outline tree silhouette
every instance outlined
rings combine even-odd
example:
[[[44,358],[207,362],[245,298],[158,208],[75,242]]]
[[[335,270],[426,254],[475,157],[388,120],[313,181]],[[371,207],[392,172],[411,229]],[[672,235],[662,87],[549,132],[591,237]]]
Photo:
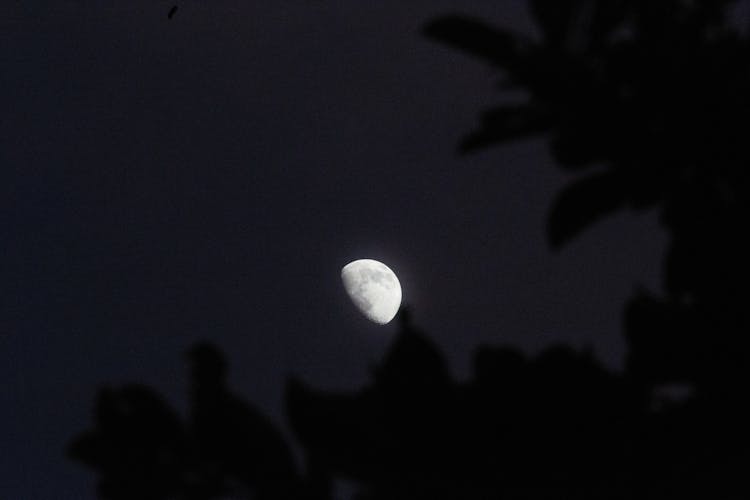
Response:
[[[525,102],[493,108],[483,113],[480,126],[463,140],[461,151],[469,152],[532,134],[549,133],[552,152],[562,168],[582,174],[559,194],[549,217],[548,238],[555,249],[601,218],[621,208],[658,208],[661,221],[670,238],[665,264],[665,297],[658,298],[641,291],[627,306],[628,339],[631,349],[628,368],[646,382],[688,381],[712,391],[741,379],[748,365],[746,289],[750,275],[747,256],[750,249],[743,229],[748,224],[748,168],[750,154],[745,142],[750,105],[750,41],[727,22],[727,8],[735,1],[694,0],[632,1],[576,0],[534,0],[529,2],[543,38],[535,41],[489,25],[480,20],[454,15],[436,19],[425,28],[426,35],[479,57],[505,72],[503,86],[524,89],[530,97]]]
[[[190,386],[190,417],[186,423],[152,389],[132,384],[119,390],[103,389],[96,400],[95,429],[84,433],[72,442],[69,449],[70,456],[97,469],[100,475],[99,494],[104,499],[177,499],[194,500],[215,498],[236,497],[271,500],[304,498],[301,481],[288,446],[275,426],[257,410],[232,394],[226,386],[226,365],[223,355],[212,345],[201,342],[188,351],[191,367]]]
[[[200,344],[191,349],[190,416],[184,421],[153,390],[140,386],[101,390],[96,406],[95,427],[73,440],[68,453],[98,471],[101,498],[204,499],[234,497],[265,499],[330,499],[335,480],[346,479],[356,484],[358,500],[525,499],[749,499],[750,441],[745,381],[748,368],[748,244],[743,234],[748,222],[748,154],[745,125],[750,107],[750,40],[727,22],[729,0],[530,0],[529,5],[542,34],[539,41],[459,15],[440,17],[425,27],[426,35],[479,57],[505,73],[501,88],[523,88],[529,97],[524,101],[487,110],[459,148],[466,153],[535,134],[548,134],[554,156],[562,168],[581,173],[558,197],[547,224],[550,244],[557,249],[602,217],[624,208],[656,208],[669,237],[662,295],[638,290],[624,310],[629,353],[625,373],[610,373],[587,353],[556,345],[531,358],[508,346],[477,348],[471,378],[464,383],[451,379],[439,349],[409,321],[408,309],[399,313],[400,331],[367,385],[353,393],[329,393],[290,379],[286,390],[287,415],[305,461],[303,472],[296,469],[288,446],[269,420],[227,390],[224,356],[212,345]]]

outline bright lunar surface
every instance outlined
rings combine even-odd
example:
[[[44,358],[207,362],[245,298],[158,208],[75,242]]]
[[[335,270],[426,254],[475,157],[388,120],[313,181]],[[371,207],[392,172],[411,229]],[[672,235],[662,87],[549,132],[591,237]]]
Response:
[[[351,262],[342,268],[341,275],[345,290],[358,309],[370,320],[379,324],[385,324],[392,320],[400,306],[402,295],[400,283],[393,271],[381,262],[369,259],[361,259]]]

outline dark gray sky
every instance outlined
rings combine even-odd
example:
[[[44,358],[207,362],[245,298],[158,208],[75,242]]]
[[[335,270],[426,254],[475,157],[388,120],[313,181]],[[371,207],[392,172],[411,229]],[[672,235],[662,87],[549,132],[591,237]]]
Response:
[[[457,141],[474,126],[479,110],[500,99],[493,87],[498,76],[480,62],[422,38],[421,26],[437,14],[460,10],[527,33],[532,26],[521,1],[225,1],[181,2],[173,20],[166,19],[173,2],[151,1],[81,1],[8,1],[0,3],[0,234],[0,499],[93,499],[94,474],[63,457],[66,442],[89,425],[95,392],[101,385],[140,382],[156,387],[183,409],[186,378],[184,350],[197,339],[211,339],[229,355],[233,389],[282,422],[282,385],[293,372],[319,388],[353,389],[363,384],[396,330],[369,323],[350,304],[340,284],[340,267],[357,257],[381,259],[398,274],[416,323],[446,352],[456,378],[468,375],[471,352],[480,343],[510,343],[533,353],[551,342],[588,343],[614,369],[622,363],[621,309],[637,282],[657,290],[664,238],[653,213],[624,213],[598,224],[559,253],[549,252],[543,232],[550,203],[567,178],[549,158],[543,138],[460,158],[455,154]]]

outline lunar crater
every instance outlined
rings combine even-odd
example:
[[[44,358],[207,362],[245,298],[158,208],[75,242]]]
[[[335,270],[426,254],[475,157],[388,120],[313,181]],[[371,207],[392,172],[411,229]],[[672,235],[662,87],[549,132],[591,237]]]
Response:
[[[380,324],[388,323],[394,317],[400,306],[402,295],[400,283],[392,270],[382,263],[371,259],[361,259],[348,264],[340,271],[345,290],[356,307],[370,320]]]

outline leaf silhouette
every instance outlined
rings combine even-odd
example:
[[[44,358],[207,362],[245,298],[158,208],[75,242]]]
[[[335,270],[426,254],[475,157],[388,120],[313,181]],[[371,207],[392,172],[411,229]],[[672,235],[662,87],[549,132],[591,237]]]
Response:
[[[543,132],[549,127],[549,116],[542,107],[534,104],[524,104],[520,105],[501,106],[491,109],[482,114],[480,128],[466,137],[459,146],[462,152],[470,152],[503,142],[516,139]]]
[[[592,224],[602,217],[621,207],[627,199],[628,188],[627,183],[621,174],[609,171],[584,177],[563,189],[554,204],[548,222],[548,238],[553,248],[559,248],[579,232]]]
[[[593,45],[598,45],[624,20],[631,3],[625,0],[530,0],[531,12],[543,31],[545,43],[549,46],[564,46],[568,48],[589,48]]]
[[[507,69],[514,67],[519,61],[522,54],[522,47],[528,42],[518,35],[492,27],[482,21],[470,17],[459,15],[447,15],[436,19],[428,24],[424,30],[424,34],[430,38],[442,42],[486,60],[496,66]]]
[[[530,5],[532,14],[542,30],[546,44],[553,44],[562,42],[566,37],[571,27],[572,21],[582,6],[581,0],[531,0]]]

